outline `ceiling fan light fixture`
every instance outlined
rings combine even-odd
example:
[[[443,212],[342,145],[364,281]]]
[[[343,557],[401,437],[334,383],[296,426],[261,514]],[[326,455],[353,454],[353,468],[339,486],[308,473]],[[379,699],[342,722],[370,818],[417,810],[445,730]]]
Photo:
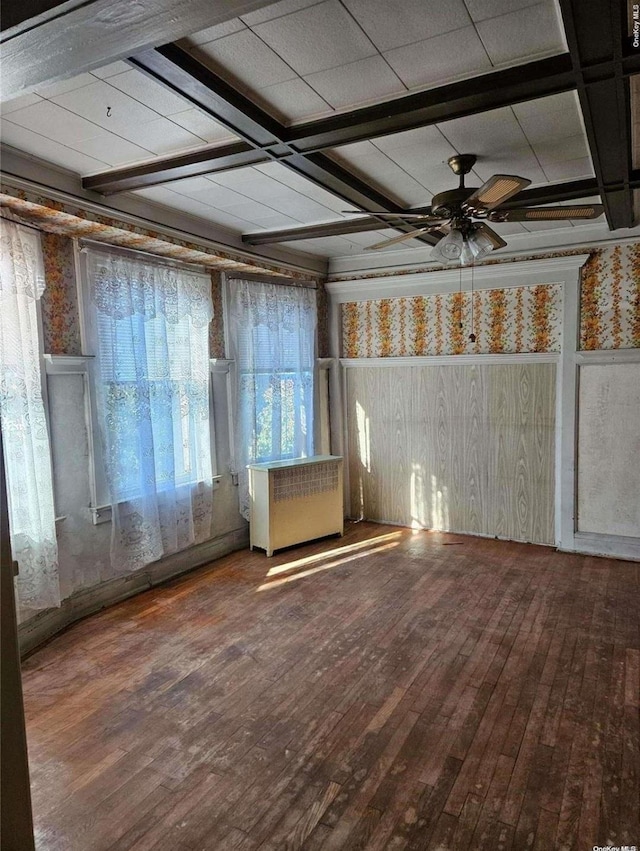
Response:
[[[447,263],[458,262],[460,259],[464,243],[463,233],[458,228],[452,228],[448,234],[440,240],[431,252],[431,257],[441,262],[443,261]]]
[[[480,260],[494,250],[494,245],[491,239],[479,229],[475,228],[469,234],[466,241],[473,260]]]

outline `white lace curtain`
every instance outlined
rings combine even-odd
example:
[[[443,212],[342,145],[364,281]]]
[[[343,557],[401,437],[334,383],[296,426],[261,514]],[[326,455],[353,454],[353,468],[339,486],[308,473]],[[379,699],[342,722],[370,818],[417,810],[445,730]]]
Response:
[[[213,315],[209,276],[115,254],[90,251],[88,259],[88,271],[94,327],[92,335],[97,341],[94,381],[107,479],[112,507],[112,564],[117,571],[130,571],[210,537],[212,504],[212,472],[210,435],[208,327]]]
[[[278,285],[244,280],[230,280],[229,311],[231,354],[236,363],[237,380],[235,414],[235,460],[239,483],[240,511],[246,519],[249,515],[249,502],[247,465],[251,463],[313,455],[314,440],[313,435],[314,371],[316,322],[316,292],[310,288]]]
[[[20,606],[31,609],[41,609],[60,605],[60,597],[50,447],[43,398],[37,308],[36,303],[44,290],[44,276],[39,234],[11,222],[2,221],[0,229],[1,252],[0,263],[0,417],[4,449],[12,552],[19,565],[17,585]]]

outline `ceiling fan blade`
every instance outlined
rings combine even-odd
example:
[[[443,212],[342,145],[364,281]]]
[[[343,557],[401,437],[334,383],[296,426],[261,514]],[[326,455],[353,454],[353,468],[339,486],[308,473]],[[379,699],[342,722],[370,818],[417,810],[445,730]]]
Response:
[[[356,215],[375,216],[401,220],[410,218],[424,220],[433,223],[448,221],[440,217],[436,217],[428,212],[413,212],[409,211],[400,213],[393,213],[385,211],[350,211],[342,210],[341,213],[346,214]]]
[[[604,207],[600,204],[586,204],[573,206],[533,207],[526,207],[509,210],[501,210],[497,209],[489,213],[488,217],[491,221],[508,222],[531,221],[545,221],[575,219],[591,219],[596,218],[604,212]]]
[[[528,179],[513,175],[494,174],[462,204],[464,210],[480,213],[490,211],[516,194],[532,182]]]
[[[508,244],[490,227],[484,223],[476,223],[474,226],[474,231],[482,234],[488,238],[493,244],[493,250],[505,247]]]
[[[384,240],[373,245],[365,247],[363,251],[369,251],[376,250],[388,247],[392,245],[400,243],[428,232],[434,228],[432,227],[426,227],[418,229],[412,231],[390,239]]]

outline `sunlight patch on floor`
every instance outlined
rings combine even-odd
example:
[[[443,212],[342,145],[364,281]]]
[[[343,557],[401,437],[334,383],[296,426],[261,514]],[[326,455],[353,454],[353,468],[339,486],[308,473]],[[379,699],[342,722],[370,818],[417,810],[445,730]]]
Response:
[[[279,570],[285,567],[289,571],[289,575],[266,581],[256,591],[262,591],[277,587],[289,582],[310,576],[317,573],[331,569],[352,561],[371,555],[390,550],[398,546],[399,541],[394,540],[356,552],[352,552],[339,558],[334,556],[351,548],[343,548],[322,555],[331,561],[303,570],[292,571],[291,564],[298,564],[297,561],[286,566],[280,566]],[[386,538],[393,536],[380,536]]]

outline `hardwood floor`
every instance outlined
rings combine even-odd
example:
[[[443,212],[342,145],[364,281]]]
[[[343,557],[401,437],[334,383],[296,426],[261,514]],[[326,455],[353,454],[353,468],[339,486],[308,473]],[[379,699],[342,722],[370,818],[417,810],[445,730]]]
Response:
[[[590,849],[595,845],[639,845],[640,564],[557,553],[548,548],[360,523],[348,526],[346,536],[287,551],[271,559],[245,550],[83,621],[28,658],[23,669],[38,851],[197,851],[408,849]]]

